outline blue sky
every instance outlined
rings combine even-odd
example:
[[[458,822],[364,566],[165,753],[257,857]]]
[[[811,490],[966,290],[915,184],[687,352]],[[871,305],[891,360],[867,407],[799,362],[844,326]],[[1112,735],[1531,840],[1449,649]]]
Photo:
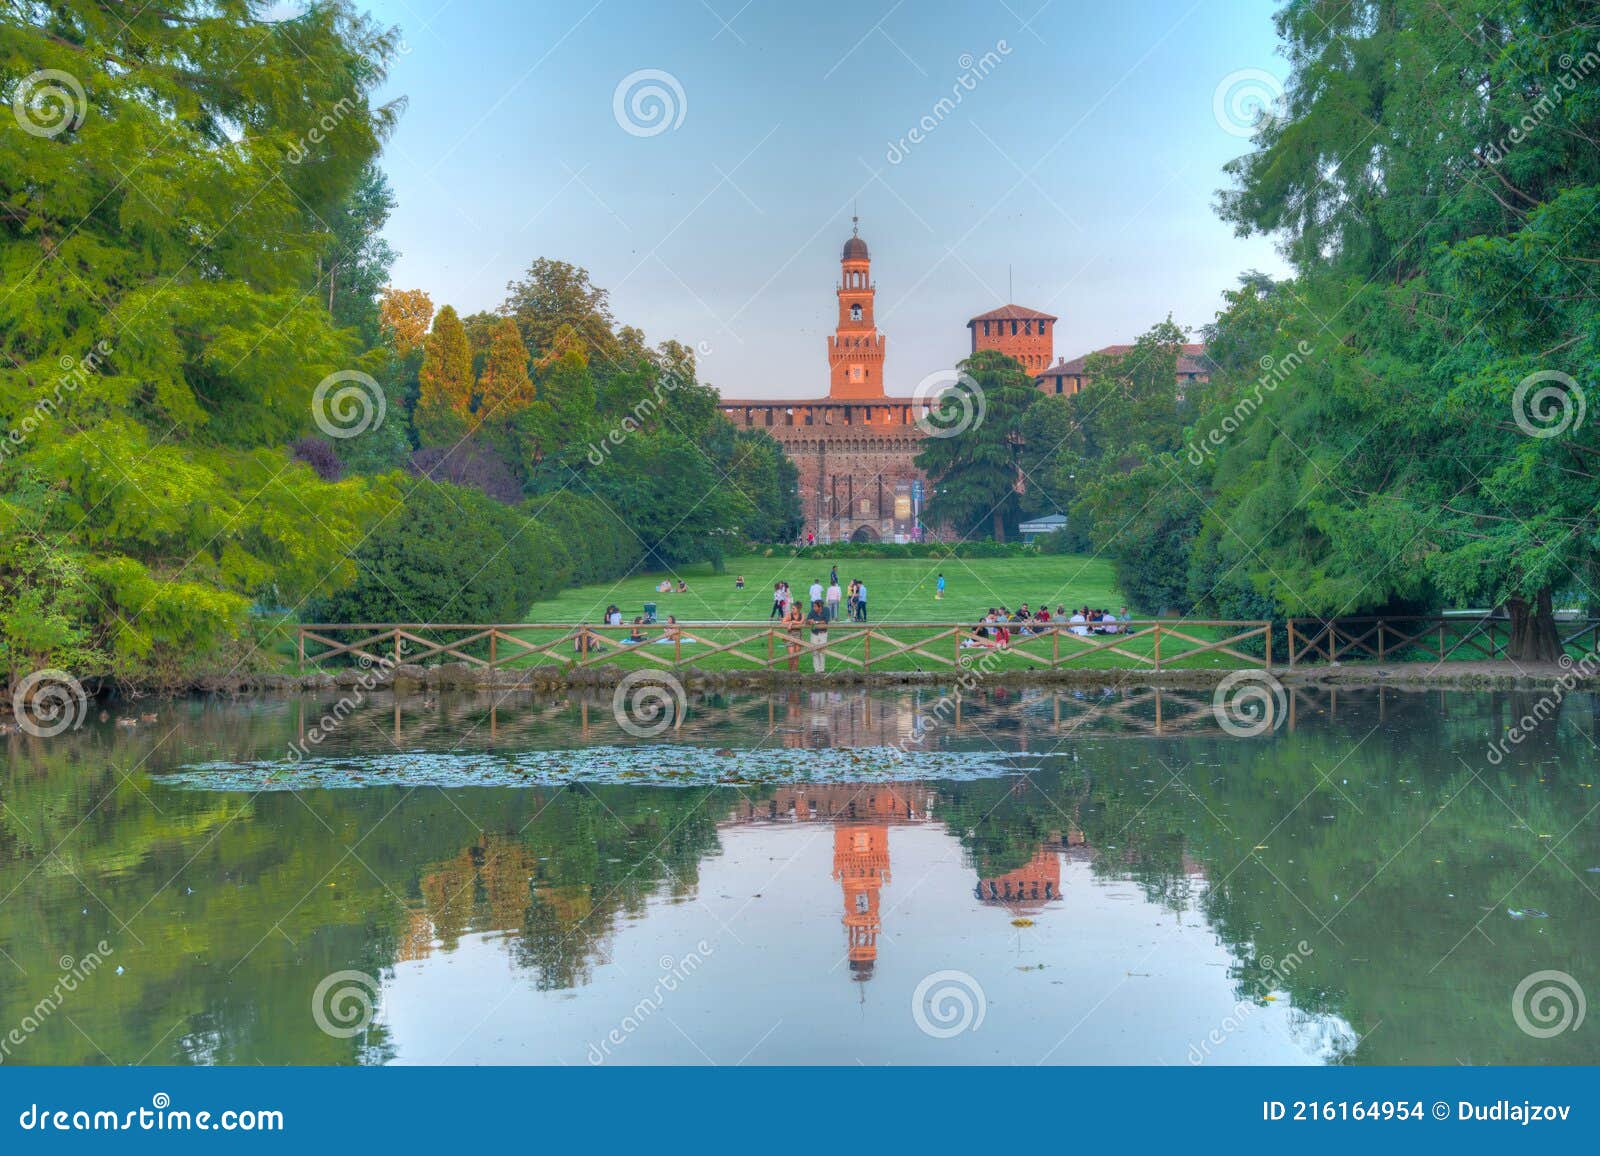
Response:
[[[618,320],[699,347],[701,376],[732,396],[813,396],[827,392],[823,336],[832,329],[837,261],[855,203],[872,250],[889,392],[902,394],[967,353],[966,318],[1006,302],[1009,265],[1015,302],[1058,314],[1058,357],[1129,339],[1168,315],[1191,327],[1212,319],[1221,293],[1244,269],[1284,270],[1269,241],[1237,239],[1211,210],[1224,162],[1246,150],[1237,102],[1285,77],[1266,0],[1133,0],[1119,4],[1031,0],[874,0],[832,5],[764,0],[522,0],[371,0],[373,17],[399,26],[407,42],[385,92],[410,101],[383,161],[400,202],[387,234],[401,253],[393,279],[466,311],[493,307],[536,255],[580,263],[610,292]],[[630,110],[628,95],[643,85],[667,94],[666,120]]]

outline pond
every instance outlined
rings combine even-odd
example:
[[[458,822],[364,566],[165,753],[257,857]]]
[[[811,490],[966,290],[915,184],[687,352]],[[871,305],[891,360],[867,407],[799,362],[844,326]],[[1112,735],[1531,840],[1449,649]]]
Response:
[[[1600,699],[1574,694],[1527,734],[1511,729],[1541,701],[1538,693],[1295,689],[1266,733],[1240,738],[1217,725],[1207,692],[1124,687],[1079,691],[991,686],[965,696],[957,715],[936,688],[696,696],[674,726],[619,725],[609,692],[392,698],[386,694],[114,703],[72,733],[0,741],[0,1062],[16,1064],[488,1063],[591,1064],[1173,1064],[1567,1063],[1600,1061],[1600,1034],[1580,1020],[1600,982],[1600,794],[1594,786]]]

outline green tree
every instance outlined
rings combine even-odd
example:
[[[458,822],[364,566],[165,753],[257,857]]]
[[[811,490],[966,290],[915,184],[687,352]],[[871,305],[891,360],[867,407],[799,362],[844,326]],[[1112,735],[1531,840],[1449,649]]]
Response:
[[[1020,468],[1024,416],[1042,396],[1021,364],[996,350],[980,350],[958,365],[959,381],[934,402],[928,421],[937,434],[926,439],[915,464],[929,476],[935,492],[926,509],[929,523],[948,522],[962,539],[978,532],[992,533],[994,541],[1005,542],[1007,524],[1015,525],[1026,483]]]
[[[109,3],[11,5],[0,25],[0,90],[19,97],[17,130],[0,134],[0,392],[0,428],[27,432],[0,456],[0,496],[50,548],[37,552],[38,571],[12,576],[16,628],[39,640],[52,632],[65,654],[97,654],[118,677],[180,677],[247,630],[250,603],[308,593],[316,578],[346,574],[338,559],[387,499],[364,481],[328,485],[290,457],[286,444],[315,430],[313,393],[332,373],[376,365],[328,307],[327,261],[342,251],[342,214],[371,222],[360,190],[399,107],[370,100],[399,41],[342,2],[319,4],[289,24],[263,22],[259,4],[174,0],[143,8]],[[47,573],[93,590],[93,598],[27,602]],[[76,81],[29,100],[21,88],[40,69],[58,70]],[[332,284],[335,314],[349,280]],[[34,502],[35,483],[51,489],[51,501]],[[231,661],[257,662],[253,648]]]
[[[1216,555],[1253,555],[1258,587],[1284,609],[1323,614],[1352,613],[1404,602],[1504,605],[1513,620],[1513,659],[1551,661],[1561,654],[1552,611],[1557,594],[1585,590],[1596,557],[1600,436],[1577,416],[1600,355],[1600,293],[1595,270],[1600,247],[1600,101],[1590,68],[1600,23],[1586,7],[1553,0],[1487,6],[1466,1],[1365,0],[1344,6],[1317,3],[1287,6],[1276,19],[1294,69],[1281,115],[1262,125],[1254,151],[1230,166],[1236,185],[1222,196],[1222,210],[1242,232],[1276,233],[1297,268],[1295,300],[1308,316],[1299,327],[1317,362],[1277,394],[1246,436],[1235,438],[1217,460]]]

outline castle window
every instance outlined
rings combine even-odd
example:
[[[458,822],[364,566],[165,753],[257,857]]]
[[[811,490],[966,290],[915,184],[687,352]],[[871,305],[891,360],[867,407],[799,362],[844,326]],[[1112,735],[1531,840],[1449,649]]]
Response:
[[[1018,322],[1014,320],[1011,323],[1011,335],[1015,336],[1018,332]]]
[[[850,316],[852,320],[858,321],[862,319],[862,308],[858,303],[851,306]]]

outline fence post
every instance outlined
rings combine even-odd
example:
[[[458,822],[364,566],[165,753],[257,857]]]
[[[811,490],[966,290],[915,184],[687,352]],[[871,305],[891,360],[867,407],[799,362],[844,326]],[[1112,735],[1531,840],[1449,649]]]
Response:
[[[393,632],[393,659],[396,666],[400,664],[402,653],[402,647],[401,630],[397,626]]]
[[[497,658],[497,645],[498,628],[491,627],[489,642],[489,662],[491,670],[495,666]]]
[[[1445,661],[1445,644],[1446,626],[1444,621],[1441,617],[1438,628],[1439,634],[1439,662]]]
[[[297,626],[297,664],[299,668],[303,669],[305,661],[305,634],[303,626]]]
[[[1272,624],[1270,620],[1265,624],[1265,664],[1264,669],[1270,671],[1272,667]]]
[[[1380,662],[1384,661],[1386,653],[1385,644],[1384,633],[1386,626],[1385,620],[1380,619],[1377,626],[1377,657]]]
[[[773,629],[769,626],[767,633],[768,635],[767,640],[768,644],[767,651],[767,664],[768,668],[773,667],[775,656],[775,637]]]
[[[1290,670],[1294,669],[1296,658],[1296,632],[1295,619],[1289,618],[1287,623],[1288,665]]]
[[[869,626],[866,630],[864,637],[865,641],[864,662],[863,669],[870,672],[871,652],[871,646],[872,628]]]
[[[1159,621],[1154,623],[1154,658],[1155,670],[1159,672],[1161,668],[1161,657],[1160,653],[1161,645],[1161,626]]]

